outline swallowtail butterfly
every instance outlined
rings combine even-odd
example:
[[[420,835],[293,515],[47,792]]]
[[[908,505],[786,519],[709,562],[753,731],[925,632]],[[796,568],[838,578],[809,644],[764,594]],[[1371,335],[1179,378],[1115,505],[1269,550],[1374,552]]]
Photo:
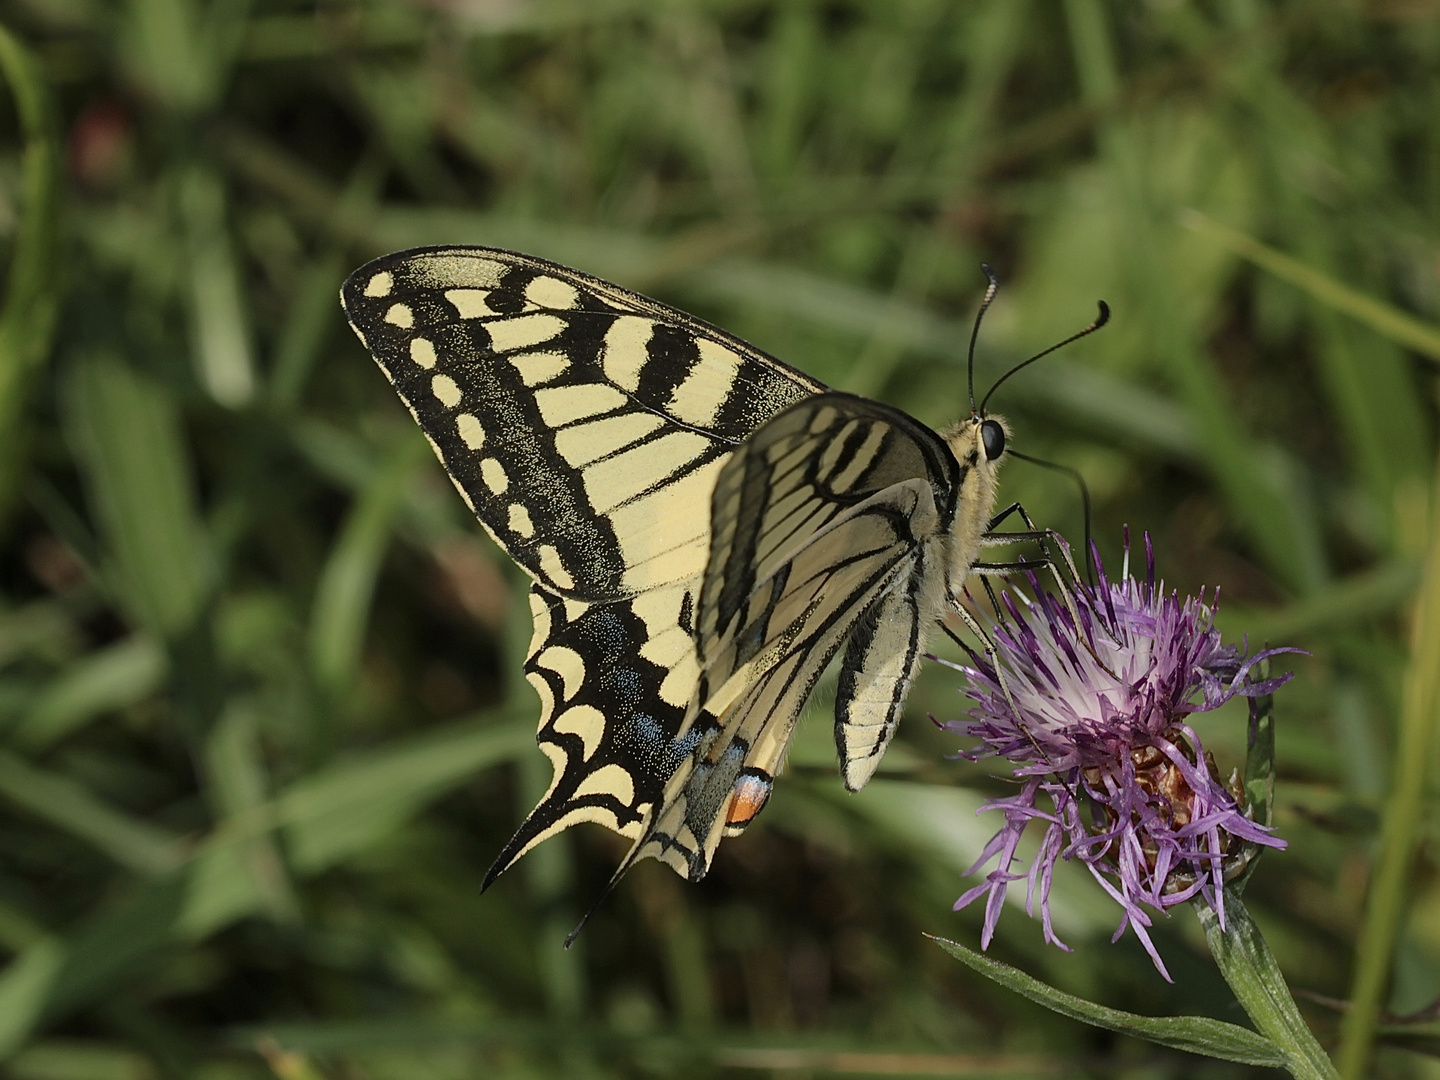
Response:
[[[893,734],[931,631],[972,572],[1005,568],[977,561],[990,532],[1010,511],[994,516],[997,471],[1006,453],[1007,427],[980,406],[943,436],[889,405],[836,391],[699,319],[595,277],[527,255],[480,247],[435,247],[389,254],[358,269],[342,287],[342,304],[353,327],[418,421],[461,495],[492,537],[529,574],[533,634],[524,670],[541,701],[538,742],[555,770],[550,788],[488,870],[487,885],[536,843],[579,821],[597,821],[634,842],[618,874],[643,857],[656,857],[693,881],[705,875],[721,837],[743,831],[766,803],[802,707],[830,660],[842,651],[834,733],[845,786],[858,791],[874,773]]]

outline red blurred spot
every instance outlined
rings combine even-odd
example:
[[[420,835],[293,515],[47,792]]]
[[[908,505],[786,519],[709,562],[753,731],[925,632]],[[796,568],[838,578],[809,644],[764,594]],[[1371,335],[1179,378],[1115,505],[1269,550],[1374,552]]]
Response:
[[[134,155],[134,130],[130,116],[123,106],[113,101],[96,101],[83,110],[73,126],[68,143],[68,162],[71,174],[80,185],[89,188],[103,188],[112,186],[122,179],[132,163]]]

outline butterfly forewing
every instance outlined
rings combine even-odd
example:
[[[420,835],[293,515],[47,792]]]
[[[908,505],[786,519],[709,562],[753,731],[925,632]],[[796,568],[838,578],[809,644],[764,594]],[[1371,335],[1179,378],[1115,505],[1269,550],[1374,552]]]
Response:
[[[356,330],[410,408],[471,508],[517,563],[559,595],[589,600],[613,599],[677,582],[702,571],[708,543],[707,507],[718,467],[733,446],[782,407],[822,389],[817,383],[713,327],[608,283],[529,257],[486,249],[445,248],[409,252],[376,261],[356,272],[342,291],[346,311]]]
[[[688,746],[675,740],[698,681],[691,621],[709,548],[709,501],[719,469],[737,444],[779,410],[822,389],[821,385],[714,327],[610,283],[527,256],[480,247],[406,251],[363,266],[346,282],[341,298],[352,325],[411,410],[463,497],[497,542],[537,581],[531,596],[536,625],[525,670],[542,701],[538,741],[556,769],[551,789],[492,867],[491,878],[540,839],[579,820],[594,820],[634,837]]]

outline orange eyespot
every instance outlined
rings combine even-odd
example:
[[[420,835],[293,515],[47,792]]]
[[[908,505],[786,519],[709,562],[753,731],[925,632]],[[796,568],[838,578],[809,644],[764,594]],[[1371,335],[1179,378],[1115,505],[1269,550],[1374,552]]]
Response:
[[[751,774],[739,778],[734,787],[726,820],[727,826],[742,828],[750,823],[768,801],[773,784],[767,777]]]

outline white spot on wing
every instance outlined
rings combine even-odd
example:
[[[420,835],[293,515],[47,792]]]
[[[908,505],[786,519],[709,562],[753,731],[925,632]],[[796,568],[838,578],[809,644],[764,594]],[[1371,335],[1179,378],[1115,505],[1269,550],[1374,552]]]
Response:
[[[564,281],[555,277],[542,275],[534,279],[526,286],[525,293],[527,299],[542,308],[559,309],[569,309],[577,306],[579,296],[575,287]]]
[[[537,391],[534,396],[543,421],[549,426],[556,427],[590,416],[615,410],[629,401],[624,395],[607,384],[591,383],[580,385],[548,388]]]
[[[425,338],[417,337],[410,342],[410,354],[413,361],[423,368],[430,369],[437,364],[437,356],[433,343]]]
[[[552,380],[569,367],[569,359],[561,352],[533,352],[514,355],[508,359],[517,370],[526,386],[533,387]]]
[[[543,730],[546,725],[546,720],[553,714],[556,704],[553,691],[549,683],[544,677],[533,671],[527,671],[526,680],[535,690],[540,700],[541,709],[540,714],[541,720],[540,729]]]
[[[393,277],[389,271],[381,271],[373,276],[368,282],[364,290],[364,296],[379,298],[389,295],[393,287]]]
[[[450,289],[445,292],[445,297],[455,308],[460,318],[465,319],[484,317],[498,314],[489,307],[487,300],[490,290],[474,289]]]
[[[562,681],[564,699],[569,700],[576,693],[583,683],[585,675],[585,668],[583,660],[579,653],[565,646],[550,646],[536,656],[535,662],[560,676]]]
[[[572,798],[578,799],[588,795],[609,795],[628,806],[634,798],[634,783],[628,771],[616,764],[609,764],[587,776],[577,788]]]
[[[664,678],[658,692],[661,699],[676,707],[687,707],[695,695],[699,680],[699,666],[692,649],[691,653],[677,662]]]
[[[532,618],[532,638],[529,653],[534,656],[535,651],[550,635],[552,623],[552,617],[549,605],[545,598],[535,591],[531,591],[529,595],[529,606]]]
[[[632,444],[661,427],[665,423],[661,417],[653,413],[636,411],[565,428],[555,433],[555,448],[571,467],[578,468]]]
[[[384,317],[384,321],[408,330],[413,326],[413,313],[407,305],[397,303],[391,306]]]
[[[565,321],[554,315],[538,313],[488,322],[485,327],[494,349],[498,352],[508,352],[548,341],[563,331],[566,325]]]
[[[679,420],[699,426],[708,426],[714,422],[739,374],[742,361],[738,355],[716,342],[700,337],[697,341],[700,358],[688,377],[676,388],[670,399],[668,409]]]
[[[508,475],[502,464],[496,458],[487,458],[482,461],[480,466],[482,482],[495,494],[502,494],[508,489],[509,483]]]
[[[861,422],[857,419],[850,419],[835,433],[831,435],[816,464],[816,473],[823,478],[829,478],[834,469],[851,435],[858,430]]]
[[[485,437],[483,429],[477,417],[469,413],[461,413],[456,418],[458,433],[468,448],[479,451],[483,446]]]
[[[602,364],[606,377],[631,393],[638,388],[641,371],[648,360],[647,346],[654,328],[653,320],[638,316],[622,316],[617,318],[605,335],[605,347]]]
[[[566,711],[556,718],[551,726],[556,733],[577,735],[582,741],[584,760],[589,760],[599,746],[605,730],[605,717],[596,707],[588,705],[578,705]],[[627,783],[627,793],[621,800],[627,804],[633,796],[633,786],[628,773],[621,769]],[[604,773],[607,769],[618,769],[618,766],[608,766],[598,772]],[[581,790],[585,788],[587,782],[582,782]]]
[[[829,405],[825,405],[817,410],[810,423],[809,429],[812,434],[818,434],[830,426],[837,414],[835,408]]]
[[[535,528],[528,511],[522,504],[512,504],[509,509],[508,522],[510,530],[526,540],[534,536]]]
[[[447,408],[453,408],[459,404],[462,398],[460,389],[454,380],[448,376],[441,374],[433,377],[431,385],[432,392],[439,401]]]
[[[640,649],[640,656],[668,669],[672,668],[686,656],[694,653],[694,639],[677,624],[657,635],[651,636]]]
[[[541,545],[536,549],[540,563],[540,568],[545,577],[560,589],[567,590],[574,588],[574,579],[565,568],[560,558],[558,550],[552,545]]]

